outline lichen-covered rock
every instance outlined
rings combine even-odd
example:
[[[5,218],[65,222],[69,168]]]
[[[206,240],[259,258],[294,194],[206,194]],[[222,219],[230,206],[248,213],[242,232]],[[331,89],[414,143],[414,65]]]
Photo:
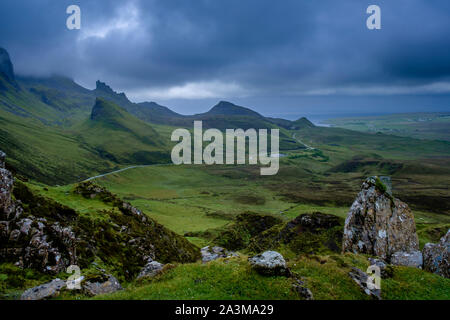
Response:
[[[267,251],[263,253],[250,258],[249,257],[249,261],[252,267],[259,273],[264,275],[273,276],[289,276],[290,272],[287,266],[286,262],[281,254],[275,251]]]
[[[86,294],[90,296],[94,296],[102,294],[109,294],[123,289],[119,282],[115,277],[111,275],[107,275],[107,280],[105,281],[94,281],[96,282],[87,281],[83,283],[83,290]]]
[[[5,168],[4,161],[4,152],[0,157],[0,220],[8,220],[12,219],[15,212],[15,206],[11,196],[13,187],[14,181],[12,174]]]
[[[41,300],[50,298],[58,296],[61,290],[66,287],[66,282],[59,279],[55,279],[48,283],[26,290],[22,295],[20,299],[23,300]]]
[[[370,264],[370,266],[377,266],[380,271],[380,276],[383,278],[388,278],[392,277],[393,273],[392,267],[387,265],[383,260],[374,258],[368,258],[368,260]]]
[[[150,258],[149,257],[148,263],[143,267],[138,276],[137,279],[140,279],[146,277],[153,277],[163,271],[164,265],[156,261],[154,261]]]
[[[306,300],[314,300],[313,294],[312,293],[310,289],[306,287],[306,285],[304,281],[297,279],[295,279],[294,283],[292,286],[295,291],[299,294],[299,296]]]
[[[24,268],[33,268],[39,271],[51,273],[55,274],[65,270],[69,265],[77,263],[75,248],[77,244],[77,239],[73,231],[70,226],[62,226],[64,219],[60,222],[54,220],[50,221],[43,217],[35,217],[29,210],[36,208],[36,212],[41,212],[49,215],[53,211],[63,214],[65,219],[69,218],[72,215],[76,215],[75,211],[55,205],[50,208],[46,207],[44,199],[37,200],[31,196],[30,192],[22,183],[17,183],[13,190],[13,181],[6,169],[0,169],[8,174],[2,174],[0,178],[0,184],[7,185],[7,188],[2,188],[2,213],[0,221],[0,258],[5,261],[13,262],[18,266]],[[14,192],[14,196],[24,196],[29,201],[27,204],[27,212],[24,212],[20,201],[14,201],[12,196]]]
[[[201,249],[202,261],[204,263],[212,261],[221,258],[229,258],[237,255],[235,252],[229,251],[224,248],[217,246],[209,247],[211,246],[206,246]]]
[[[431,243],[427,243],[424,247],[423,252],[423,268],[428,271],[432,272],[447,278],[450,278],[450,228],[444,237],[442,237],[439,242],[435,244]]]
[[[368,275],[364,272],[356,267],[352,267],[352,271],[349,272],[349,276],[358,284],[365,293],[373,298],[380,300],[381,300],[381,289],[376,287],[373,282],[369,279],[369,275]]]
[[[29,190],[19,183],[14,189],[14,180],[11,174],[5,167],[4,160],[5,154],[0,151],[0,258],[4,261],[14,262],[18,266],[24,268],[34,268],[42,272],[50,272],[55,274],[64,270],[68,265],[77,263],[75,252],[76,238],[71,228],[67,226],[61,226],[59,222],[49,222],[46,218],[33,216],[30,212],[25,213],[21,201],[17,201],[13,200],[13,193],[16,198],[19,195],[29,198]],[[35,206],[38,207],[38,211],[49,214],[42,202],[32,203],[27,203],[28,208]],[[69,213],[76,214],[73,210],[68,210],[66,218],[70,216]],[[59,207],[55,206],[54,210],[58,211]],[[60,213],[66,213],[63,209]]]
[[[411,267],[422,268],[423,262],[422,253],[419,251],[403,252],[399,251],[401,252],[395,252],[391,257],[391,264],[394,265]]]
[[[363,253],[377,256],[389,262],[392,255],[396,252],[413,252],[419,250],[419,244],[415,224],[414,217],[408,205],[399,200],[394,198],[386,192],[386,187],[378,177],[369,177],[363,184],[360,192],[351,207],[345,222],[343,241],[343,251],[348,251],[356,253]]]
[[[0,168],[5,168],[5,162],[6,154],[2,151],[0,149]]]

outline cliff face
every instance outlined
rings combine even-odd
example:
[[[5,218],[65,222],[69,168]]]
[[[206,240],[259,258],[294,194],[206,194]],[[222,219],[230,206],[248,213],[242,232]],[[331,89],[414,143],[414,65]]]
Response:
[[[1,48],[0,49],[0,75],[1,75],[11,82],[15,81],[14,71],[13,66],[8,53],[5,49]]]
[[[419,243],[413,214],[407,204],[389,195],[386,187],[378,177],[370,177],[363,184],[361,190],[350,209],[345,224],[343,242],[343,251],[348,251],[356,253],[362,253],[374,255],[389,261],[394,253],[399,252],[415,252],[419,250]]]

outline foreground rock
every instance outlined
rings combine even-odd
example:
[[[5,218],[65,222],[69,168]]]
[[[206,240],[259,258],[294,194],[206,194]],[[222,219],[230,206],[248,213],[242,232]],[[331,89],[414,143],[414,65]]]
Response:
[[[313,294],[312,293],[310,289],[306,287],[306,285],[304,281],[297,279],[295,279],[295,283],[293,284],[293,288],[299,295],[301,297],[306,300],[314,300]]]
[[[201,249],[202,261],[204,263],[212,261],[221,258],[228,258],[233,257],[238,255],[235,252],[229,251],[224,248],[216,246],[213,247],[207,246]]]
[[[423,253],[423,268],[428,271],[432,272],[447,278],[450,278],[450,228],[444,237],[443,235],[438,244],[428,243],[424,246]]]
[[[383,260],[374,258],[368,258],[368,262],[369,261],[371,267],[374,266],[376,266],[380,271],[380,276],[383,278],[388,278],[392,277],[393,273],[392,267],[387,265]]]
[[[86,281],[83,285],[83,290],[86,294],[90,296],[94,296],[102,294],[109,294],[123,289],[119,282],[118,281],[115,277],[111,275],[107,275],[107,280],[105,281]]]
[[[355,267],[352,267],[352,271],[350,273],[349,271],[349,276],[360,286],[365,293],[373,298],[380,300],[381,300],[381,290],[375,286],[366,273]]]
[[[48,283],[26,290],[22,295],[20,299],[23,300],[41,300],[50,298],[55,297],[59,295],[60,291],[66,287],[66,282],[60,279],[56,279]]]
[[[387,188],[378,177],[369,177],[363,184],[360,192],[351,207],[345,222],[343,241],[343,251],[348,251],[356,253],[362,253],[377,256],[390,263],[391,256],[397,252],[402,252],[411,253],[419,250],[419,244],[413,214],[407,205],[399,200],[394,198],[386,192]]]
[[[272,276],[289,276],[291,275],[286,263],[286,262],[281,254],[275,251],[267,251],[263,253],[250,258],[249,257],[249,261],[252,267],[259,273],[263,275]]]
[[[137,278],[138,279],[145,278],[143,277],[148,277],[150,278],[155,276],[161,272],[163,271],[164,265],[156,261],[154,261],[150,258],[148,262],[143,268],[140,272]]]
[[[65,270],[67,266],[77,263],[76,251],[75,247],[78,240],[73,231],[67,224],[76,214],[74,210],[52,202],[32,197],[28,189],[21,184],[15,187],[12,175],[5,167],[5,154],[0,151],[0,259],[4,261],[13,262],[21,268],[33,268],[42,272],[57,273]],[[28,200],[27,211],[23,209],[21,201],[13,199],[13,192],[16,199],[22,196]],[[47,218],[54,213],[59,216],[57,221]],[[30,211],[34,210],[46,216],[37,217]]]
[[[422,268],[423,261],[422,254],[420,251],[412,251],[410,252],[398,252],[394,253],[391,257],[391,264],[394,265],[411,267]]]

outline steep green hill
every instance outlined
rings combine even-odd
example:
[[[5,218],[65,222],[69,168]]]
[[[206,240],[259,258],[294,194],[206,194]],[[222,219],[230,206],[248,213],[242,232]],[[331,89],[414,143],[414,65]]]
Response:
[[[74,128],[80,140],[88,144],[97,150],[103,157],[114,161],[118,163],[131,164],[149,164],[163,161],[166,162],[170,160],[169,151],[164,140],[161,137],[150,125],[142,121],[130,114],[124,109],[113,103],[102,98],[97,98],[89,119],[84,122],[79,126]]]

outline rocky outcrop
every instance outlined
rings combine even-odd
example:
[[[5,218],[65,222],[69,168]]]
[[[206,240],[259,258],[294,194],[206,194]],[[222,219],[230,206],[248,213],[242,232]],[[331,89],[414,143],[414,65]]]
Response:
[[[439,242],[435,244],[431,243],[427,243],[424,247],[423,252],[423,268],[428,271],[432,272],[447,278],[450,278],[450,228],[444,237],[442,237]]]
[[[291,274],[287,266],[286,262],[281,254],[275,251],[267,251],[263,253],[250,258],[249,257],[249,261],[253,269],[254,269],[259,273],[263,275],[272,276],[290,276]]]
[[[0,76],[7,78],[5,79],[11,82],[15,82],[14,70],[8,53],[5,49],[1,48],[0,49]]]
[[[407,204],[393,197],[387,193],[387,188],[378,177],[369,177],[363,184],[360,192],[351,207],[345,222],[343,241],[343,251],[348,251],[356,253],[362,253],[377,256],[389,262],[393,254],[397,252],[402,252],[411,253],[419,250],[419,244],[413,215]]]
[[[97,281],[92,281],[92,280],[84,282],[82,286],[85,293],[90,296],[94,296],[104,294],[109,294],[123,289],[119,282],[114,276],[110,275],[105,275],[106,279],[101,280]]]
[[[62,271],[71,264],[77,264],[76,253],[76,245],[77,239],[72,229],[56,221],[50,221],[43,217],[36,217],[29,212],[25,212],[20,201],[13,201],[13,192],[14,180],[11,174],[5,167],[4,161],[5,155],[2,151],[0,155],[0,258],[5,261],[10,261],[23,268],[34,268],[42,272],[49,272],[55,274]],[[75,214],[75,212],[69,210],[70,213]]]
[[[20,299],[23,300],[40,300],[52,298],[57,296],[61,293],[59,292],[66,287],[66,282],[59,279],[55,279],[48,283],[43,284],[33,288],[26,290],[22,295]]]
[[[376,267],[378,268],[380,272],[380,276],[383,278],[388,278],[392,277],[393,273],[392,267],[386,264],[383,260],[374,258],[368,258],[369,264],[370,262],[370,267]]]
[[[399,251],[394,253],[391,257],[391,263],[392,265],[403,266],[421,268],[423,263],[422,253],[419,251],[403,252]]]
[[[352,271],[349,272],[349,276],[356,282],[365,293],[375,299],[381,300],[381,289],[376,287],[371,279],[369,279],[369,275],[364,272],[356,267],[352,267]]]
[[[206,246],[201,249],[202,261],[204,263],[212,261],[221,258],[228,258],[233,257],[238,255],[235,252],[229,251],[224,248],[216,246],[210,247],[211,246]]]
[[[11,220],[16,213],[16,206],[12,199],[12,192],[14,180],[11,172],[5,169],[5,159],[6,155],[0,150],[0,220]]]
[[[155,276],[162,272],[164,265],[156,261],[154,261],[150,258],[145,266],[143,267],[138,276],[137,279],[142,279],[140,278],[148,277],[150,278]]]
[[[109,294],[123,289],[118,280],[113,276],[109,274],[102,274],[104,273],[91,276],[89,280],[84,281],[84,276],[83,276],[76,280],[66,281],[58,279],[55,279],[50,282],[34,287],[25,291],[20,298],[22,300],[39,300],[50,299],[56,297],[64,290],[81,289],[83,293],[89,296],[94,296],[102,294]]]
[[[125,271],[127,278],[133,278],[140,273],[142,267],[148,263],[149,259],[156,260],[162,263],[177,262],[194,262],[200,258],[200,250],[183,237],[179,236],[145,215],[142,211],[136,208],[129,203],[124,201],[104,188],[90,182],[83,182],[75,187],[74,192],[88,199],[94,198],[100,200],[114,208],[114,210],[108,211],[110,222],[102,222],[96,226],[92,231],[96,236],[88,240],[91,247],[98,248],[96,255],[105,254],[106,259],[110,253],[112,250],[119,260],[124,262],[121,269]],[[98,230],[104,230],[104,233],[98,233]]]
[[[14,181],[10,172],[4,168],[4,154],[0,153],[0,261],[10,262],[22,268],[31,268],[44,273],[56,274],[65,270],[71,265],[77,265],[81,268],[87,268],[97,257],[116,275],[130,280],[135,278],[150,259],[157,259],[162,262],[193,262],[200,258],[200,250],[185,239],[152,220],[139,210],[102,187],[89,183],[81,184],[75,188],[75,192],[89,199],[95,198],[108,204],[112,210],[94,213],[92,218],[88,215],[82,215],[70,208],[30,190],[27,185],[20,181]],[[95,214],[109,217],[107,219],[96,219]]]
[[[297,279],[295,279],[294,283],[292,286],[294,290],[298,293],[300,297],[306,300],[314,300],[313,294],[312,293],[310,289],[306,287],[306,283],[304,281]]]

